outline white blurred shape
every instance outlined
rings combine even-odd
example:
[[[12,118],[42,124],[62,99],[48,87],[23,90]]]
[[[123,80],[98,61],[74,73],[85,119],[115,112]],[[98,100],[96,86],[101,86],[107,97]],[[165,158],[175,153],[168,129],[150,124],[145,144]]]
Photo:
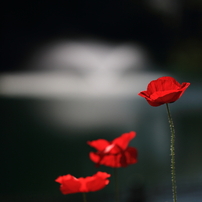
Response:
[[[147,128],[155,130],[158,126],[159,121],[154,121],[156,116],[152,115],[146,110],[147,104],[145,100],[137,95],[140,91],[146,90],[147,85],[151,80],[155,80],[165,74],[150,72],[146,68],[150,65],[148,56],[143,48],[130,44],[115,45],[98,42],[67,41],[65,42],[54,43],[42,48],[35,54],[30,62],[28,72],[13,74],[5,74],[0,76],[0,94],[4,96],[28,98],[37,98],[35,104],[30,109],[38,121],[49,126],[51,128],[57,128],[61,130],[73,129],[81,131],[94,129],[102,127],[113,128],[123,128],[127,130],[136,130],[138,126],[142,125],[141,121],[142,117]],[[155,137],[160,137],[159,143],[154,142],[156,148],[162,156],[165,150],[161,143],[165,142],[165,138],[157,131]],[[151,137],[151,143],[154,138]],[[153,124],[150,123],[153,119]],[[155,132],[151,130],[150,133]]]
[[[62,41],[64,42],[54,43],[49,45],[43,48],[39,51],[37,62],[38,63],[34,62],[34,69],[38,65],[40,69],[55,70],[66,70],[74,68],[76,70],[85,71],[89,73],[97,71],[115,71],[113,72],[124,70],[132,66],[136,70],[144,68],[146,63],[148,59],[144,49],[140,47],[133,45],[129,44],[117,45],[113,45],[105,43],[87,41],[75,42],[66,42]]]
[[[137,102],[139,96],[137,94],[141,91],[146,89],[148,82],[163,75],[146,71],[149,60],[145,50],[141,47],[130,44],[113,45],[105,43],[88,41],[62,41],[64,42],[53,43],[40,49],[37,54],[32,57],[34,58],[30,63],[30,70],[36,70],[33,72],[27,72],[15,74],[5,74],[0,77],[0,94],[5,96],[18,97],[31,97],[41,99],[49,99],[44,106],[39,104],[34,108],[34,113],[38,115],[53,126],[57,126],[60,128],[73,127],[94,128],[92,127],[109,126],[107,127],[125,126],[133,124],[137,113],[131,113],[130,110],[135,105],[136,111],[139,111],[139,106]]]
[[[94,97],[122,97],[126,96],[130,97],[134,97],[134,91],[141,90],[137,87],[144,81],[141,77],[144,76],[145,78],[151,74],[146,75],[143,71],[147,64],[148,58],[144,50],[140,47],[128,44],[120,45],[113,45],[95,42],[88,42],[62,42],[50,44],[40,49],[37,54],[32,57],[34,58],[30,63],[30,68],[35,71],[31,73],[27,72],[15,74],[6,74],[0,77],[0,93],[9,96],[25,96],[43,98],[75,98],[84,99]]]

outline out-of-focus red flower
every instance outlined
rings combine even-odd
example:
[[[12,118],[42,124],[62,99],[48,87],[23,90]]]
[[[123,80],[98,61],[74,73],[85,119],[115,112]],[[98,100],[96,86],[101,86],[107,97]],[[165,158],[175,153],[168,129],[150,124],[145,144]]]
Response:
[[[165,76],[166,77],[161,77],[156,80],[154,80],[149,83],[146,91],[143,91],[138,94],[139,95],[142,97],[144,97],[151,106],[159,106],[166,103],[170,103],[174,102],[179,99],[190,84],[191,83],[184,82],[181,84],[176,81],[173,77]]]
[[[92,141],[88,141],[87,144],[93,147],[98,151],[94,152],[90,152],[89,156],[91,160],[95,163],[96,163],[96,166],[103,165],[116,168],[119,167],[125,167],[131,164],[137,163],[137,149],[133,147],[128,147],[129,142],[136,136],[136,133],[132,131],[133,132],[126,133],[117,138],[112,141],[108,141],[104,139],[100,139]]]
[[[69,174],[68,175],[60,176],[55,180],[57,182],[61,184],[60,187],[60,191],[64,194],[69,194],[81,192],[92,192],[97,191],[103,189],[108,183],[109,185],[109,180],[106,178],[109,178],[111,175],[105,172],[100,172],[100,171],[98,172],[92,176],[90,176],[83,178],[84,177],[77,178]]]

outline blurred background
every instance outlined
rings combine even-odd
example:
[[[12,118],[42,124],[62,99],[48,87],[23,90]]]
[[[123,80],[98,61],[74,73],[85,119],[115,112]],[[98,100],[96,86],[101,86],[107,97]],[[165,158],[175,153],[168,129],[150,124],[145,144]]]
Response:
[[[165,106],[152,107],[142,98],[137,95],[140,91],[145,90],[149,82],[163,76],[173,76],[180,82],[191,82],[190,86],[182,97],[176,102],[170,105],[176,131],[176,165],[178,192],[179,201],[202,201],[202,138],[201,133],[202,113],[202,67],[202,1],[196,0],[189,1],[183,0],[156,0],[138,1],[132,0],[118,1],[79,1],[5,1],[2,7],[3,20],[1,26],[1,63],[0,67],[1,145],[0,169],[1,173],[0,196],[0,202],[45,202],[82,201],[82,194],[62,195],[59,190],[59,184],[53,181],[60,175],[72,174],[77,177],[94,175],[98,170],[113,173],[113,169],[104,167],[96,168],[88,157],[88,153],[94,149],[85,144],[89,140],[103,138],[111,140],[126,132],[136,131],[137,135],[130,144],[138,149],[139,154],[138,163],[118,170],[122,201],[129,202],[147,202],[172,201],[170,173],[170,133]],[[104,189],[98,192],[87,194],[88,201],[113,201],[114,187],[114,179],[112,175],[110,184]]]

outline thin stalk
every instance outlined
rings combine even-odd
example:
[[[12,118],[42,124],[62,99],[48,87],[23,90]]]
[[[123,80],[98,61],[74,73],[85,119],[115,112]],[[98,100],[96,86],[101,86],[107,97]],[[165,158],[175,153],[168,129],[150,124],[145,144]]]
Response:
[[[168,104],[167,102],[166,105],[166,106],[168,117],[171,133],[171,143],[170,147],[171,155],[171,174],[172,190],[173,198],[173,202],[177,202],[177,190],[176,181],[175,164],[175,131],[173,122],[170,111]]]
[[[83,197],[83,202],[87,202],[86,195],[86,193],[84,192],[82,193]]]
[[[118,169],[116,168],[114,168],[114,176],[115,190],[115,201],[118,202],[119,202],[119,190],[118,177]]]

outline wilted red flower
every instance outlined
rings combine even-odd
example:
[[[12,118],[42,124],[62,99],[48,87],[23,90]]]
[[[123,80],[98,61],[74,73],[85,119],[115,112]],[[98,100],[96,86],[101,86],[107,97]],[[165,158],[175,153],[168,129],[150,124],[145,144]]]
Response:
[[[145,91],[140,92],[138,95],[145,98],[151,106],[159,106],[166,103],[170,103],[174,102],[179,99],[190,84],[191,83],[184,82],[181,84],[176,81],[173,77],[165,76],[166,77],[161,77],[156,80],[151,81],[148,85],[147,90]]]
[[[95,152],[90,152],[89,156],[91,160],[95,163],[96,163],[96,166],[103,165],[111,167],[125,167],[131,164],[137,163],[137,149],[133,147],[128,147],[129,142],[135,137],[136,133],[132,131],[133,132],[126,133],[117,138],[112,141],[108,141],[104,139],[100,139],[86,142],[91,146],[98,150]]]
[[[109,180],[106,178],[109,178],[111,175],[105,172],[100,172],[100,171],[98,172],[92,176],[87,176],[89,177],[83,178],[84,177],[77,178],[69,174],[68,175],[60,176],[55,180],[57,182],[61,184],[60,187],[60,191],[64,194],[69,194],[81,192],[92,192],[97,191],[103,189],[108,183],[109,185]]]

